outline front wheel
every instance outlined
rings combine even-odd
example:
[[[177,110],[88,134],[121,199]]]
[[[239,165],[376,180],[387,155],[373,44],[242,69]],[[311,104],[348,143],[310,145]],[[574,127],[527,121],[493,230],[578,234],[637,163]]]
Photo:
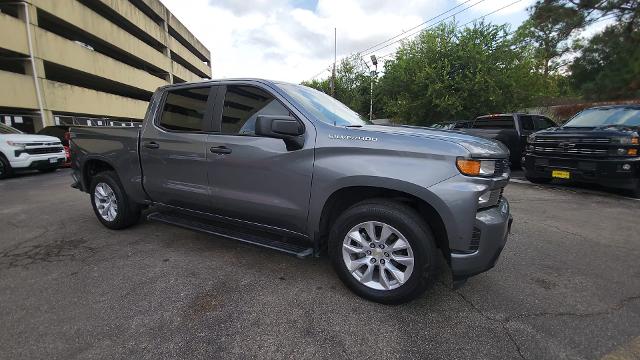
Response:
[[[141,212],[140,206],[132,202],[126,194],[115,172],[109,171],[99,173],[92,178],[90,190],[92,206],[99,221],[105,226],[111,229],[122,229],[130,226],[134,224],[139,220]]]
[[[9,177],[13,174],[12,168],[9,162],[4,156],[4,155],[0,154],[0,179],[4,179]]]
[[[329,254],[334,268],[340,279],[354,292],[362,297],[379,303],[392,304],[404,303],[420,295],[432,284],[435,270],[436,248],[433,235],[429,227],[413,209],[401,203],[382,199],[360,202],[342,213],[333,226],[329,241]]]

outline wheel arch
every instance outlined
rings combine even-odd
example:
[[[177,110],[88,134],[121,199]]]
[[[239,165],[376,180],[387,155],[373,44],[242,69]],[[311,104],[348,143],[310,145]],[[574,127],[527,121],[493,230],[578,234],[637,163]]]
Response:
[[[361,185],[354,185],[350,186],[344,186],[336,189],[327,197],[320,210],[317,219],[315,232],[313,232],[315,241],[319,247],[325,246],[329,231],[331,226],[340,214],[353,205],[364,200],[376,198],[383,198],[398,201],[406,204],[413,208],[430,227],[434,234],[436,244],[441,251],[446,260],[450,261],[449,234],[442,212],[438,210],[438,205],[431,201],[425,200],[424,196],[387,186]]]
[[[82,176],[83,187],[86,192],[90,192],[91,180],[94,176],[102,172],[107,171],[112,171],[118,176],[118,180],[121,182],[115,167],[111,162],[106,159],[99,157],[93,157],[85,160],[82,166],[81,176]]]

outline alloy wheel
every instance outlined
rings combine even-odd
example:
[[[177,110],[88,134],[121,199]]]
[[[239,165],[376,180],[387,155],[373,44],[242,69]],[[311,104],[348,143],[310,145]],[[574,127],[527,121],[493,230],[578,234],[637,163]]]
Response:
[[[94,201],[100,215],[103,219],[110,222],[115,220],[116,216],[117,218],[118,205],[116,196],[113,190],[108,184],[101,182],[96,185],[94,192]]]
[[[378,290],[393,290],[403,285],[411,276],[414,266],[414,254],[408,241],[398,230],[387,224],[375,221],[367,221],[354,226],[345,236],[342,247],[343,260],[345,265],[354,278],[367,287]]]

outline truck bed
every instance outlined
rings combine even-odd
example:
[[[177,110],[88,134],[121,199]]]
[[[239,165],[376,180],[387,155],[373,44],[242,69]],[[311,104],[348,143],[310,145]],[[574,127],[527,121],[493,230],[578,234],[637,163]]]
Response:
[[[101,161],[110,165],[117,172],[124,187],[133,194],[141,193],[141,172],[138,148],[140,129],[136,128],[112,127],[73,127],[70,129],[72,148],[72,167],[82,169],[96,161]],[[87,191],[90,184],[83,184],[84,190]]]

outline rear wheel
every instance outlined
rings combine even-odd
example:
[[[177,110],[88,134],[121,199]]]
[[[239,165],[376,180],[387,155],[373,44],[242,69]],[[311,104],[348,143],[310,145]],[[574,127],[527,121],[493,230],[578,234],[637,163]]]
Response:
[[[122,229],[130,226],[138,222],[141,212],[141,207],[130,200],[126,194],[115,172],[109,171],[99,173],[92,178],[90,190],[92,206],[99,221],[105,226],[111,229]]]
[[[13,171],[11,166],[9,162],[4,156],[4,155],[0,154],[0,179],[3,179],[8,177],[12,175]]]
[[[329,253],[334,269],[344,284],[361,297],[380,303],[395,304],[406,302],[420,295],[432,284],[435,270],[436,248],[433,236],[428,226],[413,209],[401,203],[382,199],[360,202],[342,213],[334,224],[329,241]]]

